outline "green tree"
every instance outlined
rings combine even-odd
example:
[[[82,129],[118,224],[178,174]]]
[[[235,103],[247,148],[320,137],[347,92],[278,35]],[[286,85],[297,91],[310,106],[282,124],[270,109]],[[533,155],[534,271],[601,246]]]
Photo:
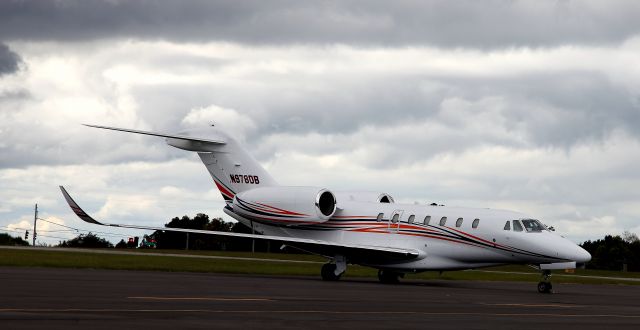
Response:
[[[585,242],[580,245],[592,255],[592,260],[586,264],[587,268],[609,270],[619,270],[623,269],[623,264],[627,264],[628,271],[640,271],[640,241],[634,233],[624,232],[623,237],[619,236],[606,235],[603,239]]]
[[[90,248],[113,248],[113,244],[105,239],[101,238],[90,232],[91,233],[85,234],[81,234],[74,238],[69,240],[63,241],[58,244],[58,247],[67,247]]]
[[[122,239],[116,244],[115,248],[126,248],[128,247],[127,244],[124,239]]]
[[[220,218],[209,219],[208,215],[199,212],[193,219],[186,215],[180,218],[175,217],[168,223],[164,226],[170,228],[179,228],[201,230],[209,230],[230,232],[234,223],[226,222]],[[228,248],[229,238],[223,237],[215,237],[211,235],[203,234],[189,233],[189,249],[200,250],[224,250]],[[150,235],[157,243],[157,248],[164,249],[185,249],[187,240],[187,233],[166,231],[156,231]]]
[[[0,233],[0,245],[9,246],[27,246],[30,244],[24,240],[20,237],[13,237],[6,233],[2,233],[1,235]]]

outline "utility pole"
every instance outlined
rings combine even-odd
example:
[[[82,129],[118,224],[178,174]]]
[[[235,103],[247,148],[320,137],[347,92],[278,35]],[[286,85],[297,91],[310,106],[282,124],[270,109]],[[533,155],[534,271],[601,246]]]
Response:
[[[189,232],[187,232],[186,235],[186,245],[185,250],[189,250]]]
[[[34,220],[34,224],[32,240],[32,246],[35,247],[36,241],[36,228],[38,216],[38,206],[36,202],[35,207]]]

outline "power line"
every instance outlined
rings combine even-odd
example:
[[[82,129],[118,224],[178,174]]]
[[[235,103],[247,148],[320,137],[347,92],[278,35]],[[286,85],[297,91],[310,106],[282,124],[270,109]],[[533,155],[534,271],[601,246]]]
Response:
[[[66,229],[58,230],[43,230],[41,229],[37,231],[40,232],[74,232],[71,230]],[[31,229],[23,228],[14,228],[12,229],[8,227],[4,226],[0,226],[0,227],[5,228],[12,231],[22,231],[29,230]]]
[[[28,229],[20,228],[16,228],[12,229],[8,227],[4,226],[1,227],[4,228],[5,228],[12,231],[25,230],[30,230]]]
[[[16,230],[10,229],[6,228],[8,229],[0,229],[1,231],[12,232],[21,232],[25,229]]]
[[[85,234],[87,233],[100,234],[104,236],[119,237],[130,237],[130,235],[125,234],[121,234],[106,232],[87,230],[80,229],[64,226],[73,229],[71,230],[43,230],[41,229],[37,232],[47,232],[66,233],[70,233],[68,234],[75,233]],[[3,230],[5,231],[18,232],[30,230],[25,228],[16,228],[12,229],[3,225],[2,228],[7,228]],[[37,218],[46,222],[51,222],[46,220]],[[50,236],[37,235],[43,237],[48,237]]]
[[[40,237],[54,238],[59,239],[67,240],[70,238],[58,237],[54,236],[42,235],[37,235]]]
[[[71,238],[69,238],[60,237],[54,236],[42,235],[38,235],[41,237],[54,238],[67,240]],[[18,230],[4,229],[0,229],[0,231],[11,232],[16,232],[21,233],[22,231],[23,230]]]
[[[66,229],[56,230],[44,230],[41,229],[37,231],[40,232],[60,232],[71,233],[75,231]]]
[[[43,221],[53,224],[67,228],[74,230],[77,232],[81,232],[98,233],[100,234],[113,236],[120,237],[128,237],[128,235],[114,233],[95,231],[89,230],[85,230],[72,227],[64,225],[41,218],[37,219]]]
[[[72,237],[62,237],[46,235],[37,235],[40,237],[52,238],[59,239],[68,240],[74,238]],[[27,230],[25,229],[15,229],[17,230],[9,229],[4,229],[0,228],[0,231],[11,232],[15,232],[20,233],[24,230]],[[129,237],[126,235],[120,235],[120,237]],[[8,227],[3,227],[6,228]],[[39,230],[42,231],[44,230]]]
[[[67,228],[72,229],[76,231],[79,231],[79,229],[71,227],[54,222],[45,219],[39,218],[36,219],[43,221],[56,225]]]

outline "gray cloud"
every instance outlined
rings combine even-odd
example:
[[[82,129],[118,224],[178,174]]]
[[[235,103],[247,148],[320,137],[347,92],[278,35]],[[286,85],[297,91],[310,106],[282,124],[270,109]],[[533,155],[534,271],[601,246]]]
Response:
[[[21,62],[20,56],[14,52],[6,45],[0,42],[0,75],[10,74],[15,72],[19,70],[19,66]]]
[[[303,135],[313,132],[325,135],[339,134],[350,136],[365,127],[374,127],[381,129],[413,123],[423,123],[442,128],[442,135],[434,135],[427,132],[411,132],[411,140],[399,132],[385,140],[368,142],[387,144],[386,153],[378,155],[378,161],[370,164],[401,165],[396,159],[412,162],[446,152],[461,152],[481,144],[528,147],[555,147],[567,150],[582,143],[605,140],[614,130],[623,130],[640,139],[640,110],[637,93],[617,86],[601,74],[590,72],[556,72],[525,74],[509,78],[463,78],[433,77],[424,75],[363,77],[355,76],[345,79],[324,77],[316,81],[302,79],[306,83],[295,86],[273,79],[266,85],[243,88],[239,86],[214,86],[206,95],[211,103],[239,109],[261,124],[250,136],[250,141],[258,141],[268,135],[286,133],[294,135]],[[173,106],[167,111],[176,116],[182,116],[179,103],[162,101],[157,107]],[[189,91],[184,91],[180,100],[194,100]],[[319,146],[318,153],[325,152],[328,146]],[[250,88],[253,98],[243,97]],[[259,107],[253,103],[255,99],[261,101]],[[264,150],[266,156],[275,150]]]
[[[589,233],[574,229],[573,234],[600,237],[602,232],[636,227],[639,176],[636,168],[640,147],[640,95],[636,67],[640,25],[636,18],[640,3],[587,1],[466,1],[397,2],[205,1],[88,1],[0,1],[0,38],[11,46],[0,59],[22,58],[30,65],[24,76],[6,75],[0,90],[0,156],[0,186],[5,187],[1,211],[25,207],[5,220],[27,215],[42,187],[52,187],[44,196],[54,214],[69,214],[56,188],[59,183],[71,184],[92,192],[98,210],[108,192],[157,195],[159,189],[174,186],[195,193],[187,198],[180,191],[166,200],[133,210],[131,216],[166,209],[170,203],[188,203],[190,210],[204,210],[212,204],[192,205],[191,198],[208,193],[224,205],[195,155],[166,147],[164,140],[82,127],[82,122],[171,132],[212,120],[244,138],[247,147],[282,183],[321,185],[333,188],[387,190],[403,201],[441,201],[451,205],[504,207],[567,223],[588,220]],[[129,206],[106,201],[104,215],[123,216]],[[108,204],[124,213],[108,213]]]
[[[638,1],[528,1],[493,0],[485,1],[395,1],[392,6],[386,1],[334,1],[312,2],[290,0],[268,1],[207,1],[203,0],[181,1],[98,1],[63,0],[59,1],[0,1],[0,39],[15,40],[62,40],[69,41],[108,38],[165,39],[175,41],[228,41],[251,44],[330,44],[339,43],[363,45],[433,45],[443,47],[532,47],[565,44],[603,44],[618,43],[638,34],[640,22],[637,18],[640,7]]]

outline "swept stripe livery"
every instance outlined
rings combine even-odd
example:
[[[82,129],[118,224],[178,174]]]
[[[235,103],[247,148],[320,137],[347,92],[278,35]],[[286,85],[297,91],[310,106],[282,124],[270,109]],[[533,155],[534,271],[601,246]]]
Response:
[[[262,203],[252,203],[241,199],[236,196],[234,201],[238,202],[234,206],[234,208],[238,208],[242,210],[244,216],[254,221],[261,223],[286,225],[291,224],[301,225],[318,223],[314,221],[309,221],[309,215],[304,214],[273,207]],[[230,210],[234,211],[231,207]]]
[[[233,191],[233,190],[224,185],[220,179],[212,174],[213,178],[214,178],[214,182],[226,202],[231,202],[236,194]]]
[[[506,245],[495,243],[456,229],[446,226],[425,225],[419,224],[396,223],[390,225],[388,221],[375,221],[376,217],[372,216],[359,216],[355,217],[345,216],[336,216],[328,221],[320,224],[315,223],[308,225],[300,225],[296,226],[297,229],[327,231],[339,231],[341,230],[355,232],[383,234],[390,234],[422,237],[452,242],[481,248],[494,249],[506,252],[535,257],[540,257],[552,259],[561,260],[561,258],[545,255]],[[275,220],[271,219],[264,219],[258,218],[254,221],[266,224],[275,225],[269,222]],[[276,225],[286,226],[286,220],[281,223]]]

